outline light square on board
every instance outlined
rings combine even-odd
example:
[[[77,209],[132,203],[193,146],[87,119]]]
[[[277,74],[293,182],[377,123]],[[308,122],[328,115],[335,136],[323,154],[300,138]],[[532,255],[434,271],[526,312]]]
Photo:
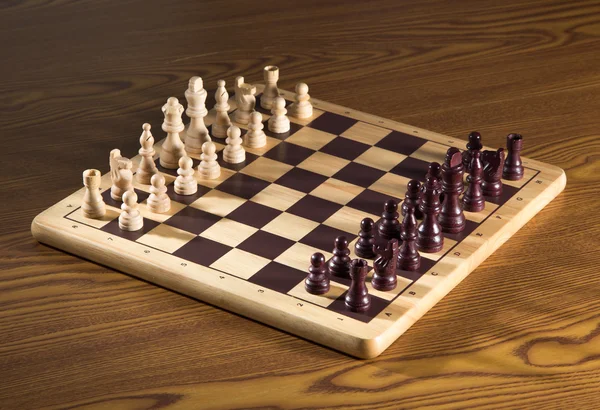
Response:
[[[300,281],[295,287],[288,291],[288,295],[290,295],[305,301],[310,302],[323,307],[327,307],[345,292],[348,288],[347,286],[330,280],[330,290],[326,294],[316,295],[310,293],[306,291],[304,281]]]
[[[537,171],[525,167],[523,176],[520,180],[516,181],[506,180],[507,179],[502,179],[502,183],[505,185],[511,186],[513,187],[520,188],[532,178],[537,172]]]
[[[292,169],[293,166],[277,161],[264,157],[260,157],[244,168],[241,172],[248,175],[272,182],[273,182]]]
[[[379,217],[369,213],[345,206],[325,221],[324,224],[341,230],[353,234],[359,230],[360,226],[360,221],[364,218],[368,217],[376,221],[380,218]]]
[[[311,195],[337,203],[343,205],[345,205],[361,193],[365,188],[333,178],[329,178],[310,193]]]
[[[88,225],[92,226],[98,229],[100,229],[106,225],[113,220],[117,219],[121,213],[113,208],[107,206],[105,215],[98,219],[88,218],[83,215],[83,211],[81,207],[78,208],[73,212],[67,216],[68,219]]]
[[[246,139],[244,139],[243,147],[246,151],[256,155],[262,156],[263,154],[267,152],[272,148],[281,143],[281,140],[274,138],[270,137],[266,137],[266,143],[263,147],[257,148],[252,148],[248,147],[246,142],[247,138],[245,135]]]
[[[230,194],[216,190],[212,190],[191,204],[190,206],[218,216],[224,217],[246,202],[246,200]]]
[[[320,149],[336,137],[335,135],[309,127],[304,127],[286,140],[286,142],[292,143],[316,151]]]
[[[337,157],[321,152],[315,152],[315,153],[298,165],[297,167],[330,177],[349,164],[350,161],[342,158]]]
[[[397,286],[393,290],[387,291],[381,291],[374,289],[371,282],[374,271],[375,270],[371,270],[368,275],[366,282],[365,282],[369,293],[376,296],[389,301],[393,300],[397,295],[401,293],[409,286],[414,282],[409,279],[405,278],[401,276],[397,276]]]
[[[329,260],[332,256],[332,254],[301,243],[296,243],[289,248],[275,259],[275,261],[284,265],[292,267],[299,270],[307,272],[307,270],[310,264],[311,255],[317,252],[321,252],[325,256],[325,260]]]
[[[419,159],[423,161],[430,162],[437,162],[441,164],[444,162],[446,153],[449,147],[432,141],[428,141],[410,155],[413,158]]]
[[[152,230],[136,240],[138,242],[169,253],[173,253],[196,237],[194,234],[165,224],[160,224]]]
[[[406,158],[405,155],[386,150],[373,146],[353,161],[360,164],[375,168],[384,171],[389,171]]]
[[[298,241],[319,225],[319,223],[314,221],[284,212],[261,229],[265,231],[291,240]]]
[[[234,248],[210,265],[210,267],[236,276],[244,279],[248,279],[260,270],[270,262],[270,260],[239,249]]]
[[[167,212],[161,214],[152,212],[149,208],[146,201],[141,203],[138,208],[143,217],[162,223],[186,207],[186,205],[175,201],[171,201],[170,208]]]
[[[395,198],[403,196],[406,190],[407,185],[410,180],[406,177],[390,173],[387,173],[369,187],[369,189],[383,194]]]
[[[310,123],[316,119],[324,113],[324,111],[317,109],[313,107],[313,115],[307,118],[297,118],[294,114],[290,106],[290,110],[288,113],[288,118],[289,118],[291,122],[296,123],[302,125],[306,125]]]
[[[245,240],[256,232],[259,229],[225,218],[224,218],[219,221],[200,234],[200,236],[210,239],[216,242],[222,243],[232,247],[236,247]]]
[[[279,210],[284,211],[293,205],[307,194],[278,184],[272,183],[252,198],[251,201]]]
[[[486,201],[484,210],[478,212],[474,212],[464,211],[465,219],[475,222],[480,223],[499,207],[499,205]]]
[[[444,237],[444,241],[442,250],[439,250],[441,251],[435,253],[431,253],[419,252],[422,258],[430,259],[431,260],[436,261],[443,257],[449,250],[457,244],[457,241],[447,238],[449,237]]]
[[[362,122],[359,122],[354,125],[344,132],[342,134],[343,137],[370,145],[374,145],[386,136],[391,132],[390,130],[366,123]]]
[[[229,169],[225,168],[221,168],[221,171],[219,177],[212,179],[201,179],[198,172],[195,173],[195,178],[198,184],[211,188],[213,188],[219,185],[231,177],[236,174],[236,171]]]

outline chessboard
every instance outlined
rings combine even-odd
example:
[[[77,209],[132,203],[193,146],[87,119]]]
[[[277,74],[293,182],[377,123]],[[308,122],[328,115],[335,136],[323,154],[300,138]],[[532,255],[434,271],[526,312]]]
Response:
[[[155,146],[158,169],[166,179],[171,208],[166,214],[151,213],[146,206],[150,186],[133,182],[144,220],[142,229],[135,232],[121,231],[118,222],[121,203],[110,197],[111,177],[103,174],[100,188],[107,207],[106,215],[100,219],[85,218],[80,208],[85,189],[79,190],[37,216],[32,224],[32,231],[37,240],[63,250],[360,358],[373,358],[381,353],[519,229],[563,190],[567,180],[562,169],[523,157],[524,175],[520,181],[503,180],[502,196],[486,199],[484,212],[466,212],[467,226],[460,234],[444,234],[444,248],[438,253],[421,253],[421,267],[415,272],[397,270],[398,284],[394,290],[385,292],[374,289],[370,284],[371,270],[366,280],[372,306],[364,313],[351,312],[345,307],[344,300],[350,280],[331,276],[329,292],[323,295],[309,294],[304,285],[312,253],[319,252],[331,259],[335,237],[343,235],[349,240],[352,258],[361,220],[366,217],[379,221],[386,199],[402,201],[407,183],[411,179],[424,180],[430,161],[443,163],[446,152],[451,145],[464,149],[465,141],[311,98],[314,109],[312,117],[304,119],[291,118],[291,130],[283,134],[270,133],[265,123],[267,145],[259,149],[246,148],[246,161],[233,165],[223,161],[220,154],[221,176],[214,180],[197,179],[198,189],[194,195],[177,195],[172,187],[177,171],[160,167],[161,140]],[[266,122],[270,113],[260,107],[261,85],[257,85],[257,107]],[[279,90],[288,104],[293,100],[294,93]],[[225,140],[213,138],[219,152],[224,148]],[[212,110],[206,118],[208,128],[216,116]],[[237,109],[233,97],[230,101],[230,113]],[[196,168],[200,157],[192,156]],[[135,169],[140,159],[132,158]],[[233,123],[245,131],[246,126]]]

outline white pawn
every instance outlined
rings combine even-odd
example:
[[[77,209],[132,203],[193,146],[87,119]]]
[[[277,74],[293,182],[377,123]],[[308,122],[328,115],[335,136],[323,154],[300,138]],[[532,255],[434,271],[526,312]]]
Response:
[[[152,156],[156,155],[153,147],[154,143],[154,139],[150,131],[151,129],[151,125],[145,122],[142,127],[143,131],[139,140],[141,147],[139,151],[141,158],[136,174],[137,181],[142,184],[150,184],[151,176],[158,172]]]
[[[95,169],[88,169],[83,172],[83,183],[85,187],[85,191],[82,203],[82,211],[84,216],[88,218],[99,219],[103,217],[106,213],[105,204],[99,190],[101,179],[101,172]]]
[[[216,114],[215,122],[212,125],[212,133],[215,138],[225,138],[227,134],[227,130],[231,124],[231,121],[228,115],[228,111],[230,107],[228,103],[229,95],[225,87],[225,81],[219,79],[217,83],[218,87],[215,94],[216,103],[214,107]]]
[[[177,170],[178,176],[174,183],[174,191],[179,195],[191,195],[197,192],[197,184],[194,177],[193,160],[189,157],[185,156],[179,159],[179,169]]]
[[[203,81],[201,77],[195,76],[189,79],[188,89],[185,92],[185,97],[187,101],[188,105],[186,112],[187,116],[191,119],[190,123],[185,133],[185,148],[187,153],[192,154],[201,154],[201,147],[203,143],[210,140],[209,132],[204,122],[204,118],[208,113],[205,103],[207,97],[207,93],[203,86]]]
[[[138,198],[136,193],[131,189],[123,194],[123,203],[121,206],[122,211],[118,219],[120,229],[126,231],[137,231],[143,228],[143,217],[139,211],[137,202]]]
[[[121,156],[121,153],[119,149],[113,149],[110,153],[109,166],[110,164],[110,173],[112,182],[111,191],[111,198],[116,201],[121,201],[123,193],[133,189],[133,180],[132,163],[130,159]]]
[[[160,214],[169,211],[171,205],[171,201],[167,193],[167,189],[165,185],[165,179],[163,175],[159,173],[157,173],[152,176],[151,180],[150,195],[147,200],[147,207],[151,212]]]
[[[273,103],[273,107],[271,111],[272,115],[269,119],[268,124],[268,129],[274,133],[284,133],[290,131],[290,119],[286,116],[287,110],[285,107],[285,99],[279,96],[275,98]]]
[[[309,88],[306,83],[298,83],[295,88],[295,103],[290,106],[290,114],[300,119],[312,117],[313,113],[313,108],[310,102],[310,96],[308,93]]]
[[[250,148],[260,148],[265,146],[267,141],[266,136],[263,130],[264,126],[262,122],[262,117],[261,113],[255,111],[251,114],[250,121],[248,127],[248,131],[245,136],[245,145]]]
[[[200,157],[201,161],[198,167],[198,171],[200,178],[207,179],[215,179],[219,177],[221,172],[220,167],[217,161],[216,146],[212,141],[208,141],[203,144],[202,149],[203,152]]]
[[[237,164],[245,161],[245,151],[242,146],[241,131],[239,127],[231,125],[227,132],[226,146],[223,152],[223,161],[233,164]]]
[[[177,169],[179,158],[187,154],[179,135],[185,128],[182,120],[182,116],[184,109],[176,97],[170,97],[162,108],[164,116],[164,121],[161,128],[167,133],[167,137],[163,142],[160,157],[160,165],[165,168],[170,169]]]

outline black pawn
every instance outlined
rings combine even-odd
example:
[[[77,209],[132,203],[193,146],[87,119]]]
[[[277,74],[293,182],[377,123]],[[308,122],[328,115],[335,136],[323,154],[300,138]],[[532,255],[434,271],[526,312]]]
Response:
[[[338,236],[335,240],[334,248],[332,252],[333,256],[329,263],[329,272],[331,275],[343,278],[350,278],[350,266],[351,260],[349,256],[350,252],[348,248],[348,242],[345,236]]]
[[[463,204],[463,208],[465,211],[476,212],[482,211],[485,207],[485,200],[481,186],[483,179],[483,167],[480,158],[480,151],[473,151],[472,156],[471,167],[470,172],[466,179],[468,184],[462,200]]]
[[[462,157],[463,166],[468,173],[470,169],[472,151],[476,151],[481,150],[483,146],[481,140],[482,140],[480,132],[474,131],[469,134],[468,138],[468,142],[466,146],[467,150],[463,152]]]
[[[373,245],[375,242],[375,238],[373,230],[374,228],[374,221],[370,218],[366,217],[361,221],[360,226],[359,238],[355,245],[355,253],[358,257],[363,258],[372,258],[376,256],[373,250]]]
[[[508,153],[504,164],[502,176],[504,179],[511,180],[520,180],[524,174],[524,169],[521,160],[520,155],[523,145],[523,137],[519,134],[510,133],[507,137],[507,147]]]
[[[375,250],[378,256],[373,265],[375,271],[371,283],[374,288],[381,291],[389,291],[394,289],[397,285],[396,266],[398,258],[399,246],[397,239],[391,239],[384,247],[380,245],[375,246]]]
[[[422,192],[421,183],[418,181],[413,179],[408,182],[404,200],[402,203],[402,215],[404,216],[406,212],[406,208],[409,206],[415,207],[415,217],[418,219],[422,219],[423,215],[419,208],[421,200]]]
[[[309,268],[309,273],[305,281],[305,288],[308,293],[319,295],[327,293],[330,288],[330,283],[325,262],[325,258],[323,254],[318,252],[311,255],[311,265]]]
[[[398,252],[397,267],[402,270],[411,271],[416,271],[420,266],[421,258],[416,248],[417,230],[417,222],[414,216],[414,208],[408,208],[402,223],[402,232],[401,234],[402,244]]]
[[[399,220],[398,222],[399,215],[397,211],[398,205],[395,200],[390,199],[385,203],[381,221],[378,228],[378,232],[380,237],[385,240],[395,239],[393,238],[399,239]]]
[[[354,259],[351,263],[351,284],[347,292],[345,299],[345,305],[350,311],[357,312],[364,312],[369,309],[371,302],[365,282],[368,271],[368,267],[367,262],[363,259]]]
[[[440,251],[443,247],[443,239],[442,230],[437,218],[440,211],[439,192],[437,188],[439,183],[436,178],[429,176],[426,181],[424,193],[421,204],[421,209],[424,215],[423,220],[417,230],[417,246],[420,251],[428,253],[434,253]]]

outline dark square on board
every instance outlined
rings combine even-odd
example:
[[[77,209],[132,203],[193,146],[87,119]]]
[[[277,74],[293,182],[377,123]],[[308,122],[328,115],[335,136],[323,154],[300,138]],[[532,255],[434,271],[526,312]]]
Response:
[[[247,151],[245,153],[245,160],[242,162],[236,164],[232,164],[225,161],[224,160],[222,155],[219,155],[217,161],[221,167],[229,169],[235,171],[239,171],[241,170],[254,161],[258,158],[258,156]]]
[[[204,266],[208,266],[220,258],[233,248],[230,247],[203,237],[197,236],[173,253],[173,255],[194,263]]]
[[[251,201],[247,201],[226,216],[227,218],[259,229],[266,225],[282,213],[281,211]]]
[[[165,168],[160,165],[160,158],[155,159],[155,164],[159,172],[176,177],[178,176],[177,171],[177,169],[169,169]],[[200,162],[200,160],[193,158],[192,157],[193,164],[193,168],[196,169]]]
[[[216,187],[220,191],[228,193],[232,195],[247,199],[251,198],[264,189],[269,185],[269,182],[247,175],[241,173],[237,173],[223,182]]]
[[[294,144],[288,143],[284,141],[280,143],[271,149],[266,154],[262,155],[267,158],[295,166],[299,164],[312,155],[316,151]]]
[[[250,278],[249,281],[256,284],[285,294],[304,280],[307,274],[304,272],[276,262],[271,262],[264,267]]]
[[[468,236],[474,231],[475,231],[480,224],[480,223],[475,222],[467,219],[465,229],[461,232],[456,234],[444,233],[443,234],[444,237],[447,238],[460,242],[461,241]],[[493,218],[495,216],[489,216]]]
[[[201,185],[197,184],[197,189],[196,193],[189,195],[180,195],[175,192],[174,187],[174,182],[172,182],[167,185],[167,194],[171,200],[180,203],[187,205],[192,203],[204,195],[211,190],[211,189]]]
[[[351,161],[358,157],[370,148],[369,145],[342,137],[335,138],[319,150],[322,152]]]
[[[325,112],[307,125],[310,127],[316,129],[336,135],[340,135],[358,122],[357,120],[347,117],[329,112]]]
[[[394,199],[399,204],[401,203],[401,199],[367,189],[366,189],[350,201],[346,206],[366,212],[367,212],[373,215],[380,215],[383,211],[385,202],[390,199]],[[400,193],[402,189],[400,186],[397,191]]]
[[[356,237],[356,234],[349,233],[335,228],[324,225],[320,225],[313,230],[299,241],[301,243],[331,253],[334,247],[335,238],[339,236],[345,236],[350,244]],[[359,224],[357,224],[357,233],[359,229]]]
[[[345,292],[337,298],[334,302],[329,305],[327,309],[337,313],[360,321],[366,323],[370,322],[373,318],[383,311],[391,302],[373,295],[370,295],[371,303],[369,310],[363,313],[351,312],[345,305],[345,299],[347,292]]]
[[[116,208],[120,208],[123,202],[119,200],[119,201],[112,199],[110,192],[111,192],[110,187],[108,190],[104,191],[101,195],[106,205],[112,206]],[[134,192],[135,192],[138,198],[137,202],[140,203],[147,199],[150,195],[149,193],[136,188],[134,188]]]
[[[240,244],[237,248],[272,260],[276,258],[292,246],[295,242],[285,238],[260,230],[259,230]]]
[[[351,162],[335,174],[333,177],[340,180],[351,183],[360,187],[367,188],[383,176],[386,172],[357,163]]]
[[[264,128],[263,130],[267,136],[277,139],[281,140],[285,140],[301,129],[303,126],[299,124],[297,124],[293,122],[290,123],[290,130],[284,133],[275,133],[269,130],[268,125],[268,121],[266,121],[262,124],[264,124]]]
[[[277,184],[293,189],[306,193],[310,192],[316,188],[328,179],[327,177],[316,173],[298,168],[294,168],[285,174],[276,181]]]
[[[309,195],[307,195],[294,204],[291,208],[289,208],[286,212],[317,222],[321,223],[328,219],[333,214],[343,207],[342,205]]]
[[[436,264],[436,261],[427,258],[421,257],[421,263],[419,268],[415,271],[407,271],[399,269],[396,269],[396,275],[415,281],[422,277],[426,273]]]
[[[116,218],[100,229],[107,233],[112,234],[119,237],[130,240],[135,241],[153,229],[161,223],[149,219],[143,218],[143,226],[141,230],[135,231],[125,231],[120,229],[119,224],[118,218]]]
[[[393,131],[374,145],[375,146],[408,156],[414,152],[427,142],[427,140],[413,135],[397,131]]]
[[[219,143],[225,145],[226,145],[226,137],[216,137],[213,135],[212,128],[212,124],[208,126],[207,127],[208,131],[211,138],[212,142]],[[244,132],[243,131],[242,136],[246,133]],[[241,130],[244,131],[246,130]]]
[[[164,222],[165,224],[197,235],[209,228],[222,218],[218,216],[192,207],[186,207],[179,211]]]
[[[429,163],[425,161],[410,157],[408,157],[402,161],[390,171],[391,173],[405,177],[409,179],[414,179],[423,182],[425,179],[429,167]],[[404,189],[407,187],[403,187]]]
[[[501,206],[503,205],[516,194],[519,190],[519,188],[515,187],[505,184],[503,184],[502,188],[502,192],[500,196],[496,197],[485,197],[486,201]]]

